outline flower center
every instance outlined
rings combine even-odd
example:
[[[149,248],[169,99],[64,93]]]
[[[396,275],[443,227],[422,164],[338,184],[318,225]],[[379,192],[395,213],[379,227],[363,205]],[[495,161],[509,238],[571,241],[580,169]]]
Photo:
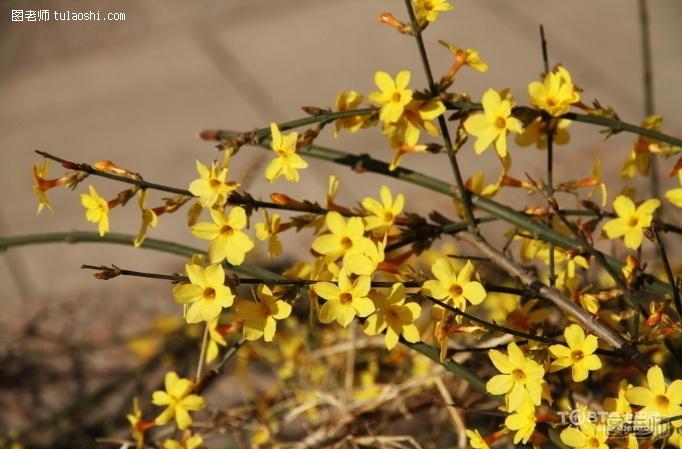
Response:
[[[223,225],[220,229],[220,233],[224,235],[229,236],[233,234],[234,232],[233,228],[231,226],[227,225]]]
[[[571,359],[576,362],[581,360],[584,358],[584,354],[582,350],[573,350],[571,354]]]
[[[523,370],[519,369],[514,369],[511,373],[514,380],[517,381],[524,381],[526,378],[526,376]]]
[[[495,121],[495,126],[500,129],[505,129],[506,127],[506,118],[501,116],[498,116]]]
[[[223,183],[217,179],[213,178],[209,180],[209,183],[210,187],[214,189],[218,187]]]
[[[655,403],[656,403],[658,407],[662,408],[667,409],[670,404],[670,402],[668,398],[664,395],[657,395],[655,399]]]
[[[352,298],[353,298],[351,294],[347,292],[344,292],[340,294],[339,299],[342,304],[347,304],[352,302]]]
[[[631,215],[628,220],[627,223],[629,227],[635,227],[637,226],[639,222],[639,218],[635,215]]]
[[[397,91],[395,91],[392,96],[392,101],[396,102],[400,102],[402,97],[402,96],[401,92]]]
[[[215,299],[216,292],[214,291],[216,290],[211,287],[208,287],[204,289],[203,294],[204,299],[211,300]]]
[[[348,237],[343,237],[341,240],[341,246],[346,249],[350,249],[353,245],[353,244],[352,240]]]
[[[265,304],[262,304],[261,307],[261,312],[263,316],[268,317],[271,315],[271,311],[269,307]]]
[[[449,289],[451,296],[456,297],[461,296],[463,292],[463,288],[458,284],[452,284]]]
[[[597,438],[595,437],[591,437],[588,441],[588,447],[599,448],[601,444]]]
[[[547,104],[550,106],[555,106],[557,103],[556,99],[552,97],[549,97],[547,100]]]
[[[393,212],[387,211],[384,214],[384,221],[387,222],[392,222],[394,218]]]

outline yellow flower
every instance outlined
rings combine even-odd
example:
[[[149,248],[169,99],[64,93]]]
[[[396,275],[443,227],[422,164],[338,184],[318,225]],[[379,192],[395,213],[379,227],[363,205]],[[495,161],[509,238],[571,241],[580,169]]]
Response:
[[[402,117],[399,122],[404,122],[405,127],[404,134],[416,133],[416,137],[405,138],[404,140],[417,140],[419,135],[419,128],[423,128],[428,133],[433,136],[440,136],[439,128],[432,122],[446,111],[444,104],[439,100],[432,99],[427,101],[423,100],[412,99],[405,107]]]
[[[388,297],[382,293],[372,290],[369,294],[375,305],[377,310],[376,314],[369,316],[365,322],[364,331],[368,335],[377,335],[385,331],[385,343],[388,350],[393,349],[398,342],[401,335],[408,341],[412,343],[417,343],[420,339],[420,333],[417,327],[413,323],[421,315],[421,306],[414,302],[405,303],[405,298],[406,294],[404,285],[400,283],[395,283],[390,290]]]
[[[581,382],[588,378],[588,372],[600,369],[602,365],[598,356],[594,353],[598,346],[598,341],[596,336],[592,335],[585,336],[583,329],[577,324],[572,324],[565,329],[564,334],[568,346],[560,345],[556,344],[549,347],[549,351],[557,359],[550,365],[550,372],[555,372],[570,366],[572,369],[572,378],[574,382]]]
[[[165,410],[155,418],[156,425],[163,425],[175,418],[178,428],[183,430],[191,425],[192,421],[189,411],[196,411],[204,408],[205,404],[204,400],[200,395],[190,394],[195,385],[188,379],[181,378],[174,372],[168,372],[165,377],[165,391],[154,391],[152,398],[152,404],[159,406],[166,406]]]
[[[130,424],[130,428],[131,434],[136,443],[137,447],[142,447],[143,441],[144,440],[145,424],[143,420],[141,411],[139,407],[138,399],[136,396],[133,400],[133,412],[126,416]]]
[[[535,429],[536,424],[535,407],[530,402],[525,401],[515,413],[507,416],[504,423],[508,429],[516,432],[513,441],[515,445],[521,443],[526,444],[530,439]]]
[[[218,355],[219,351],[219,346],[226,346],[227,344],[222,333],[219,330],[219,315],[217,317],[208,322],[209,335],[209,339],[207,348],[206,353],[206,362],[210,363],[215,360]]]
[[[410,80],[411,75],[410,71],[405,70],[398,73],[394,81],[387,72],[380,71],[376,72],[374,79],[376,84],[380,90],[372,92],[369,96],[370,100],[381,106],[380,115],[380,119],[385,123],[392,123],[398,121],[403,113],[406,105],[412,100],[412,91],[406,88]]]
[[[405,198],[403,194],[398,194],[394,200],[390,189],[383,184],[380,190],[381,202],[369,197],[362,200],[362,207],[372,215],[364,216],[365,226],[366,230],[388,231],[394,223],[396,218],[403,210]]]
[[[569,72],[560,65],[546,75],[543,82],[534,81],[529,83],[528,90],[531,98],[530,101],[532,105],[544,110],[553,116],[560,116],[568,112],[571,105],[580,101],[580,96],[579,91],[573,83]]]
[[[520,409],[524,402],[528,401],[536,406],[540,404],[541,399],[544,370],[541,365],[532,360],[525,357],[523,353],[513,341],[507,347],[508,356],[497,350],[489,350],[489,357],[497,369],[502,373],[491,378],[486,385],[486,390],[493,395],[506,394],[507,410],[512,412]]]
[[[613,239],[624,237],[625,246],[631,249],[636,249],[640,247],[643,239],[643,229],[649,227],[653,220],[655,211],[660,205],[659,199],[649,199],[637,207],[631,199],[624,195],[620,195],[613,201],[613,208],[618,217],[610,220],[604,224],[603,228],[608,238]]]
[[[140,208],[142,217],[141,218],[141,224],[140,229],[134,240],[134,246],[139,247],[143,243],[146,238],[147,231],[149,227],[155,228],[158,224],[158,217],[154,210],[145,208],[146,197],[147,195],[147,189],[143,190],[140,190],[138,194],[138,204]]]
[[[89,194],[81,194],[80,201],[83,207],[86,209],[85,216],[88,221],[94,223],[98,223],[99,236],[104,236],[109,230],[109,221],[108,216],[110,209],[108,203],[105,199],[98,195],[92,184],[89,187]]]
[[[236,307],[237,313],[245,320],[243,328],[243,334],[246,339],[252,341],[263,337],[264,341],[272,341],[276,331],[276,320],[281,320],[287,318],[290,314],[292,309],[291,305],[284,301],[276,298],[268,286],[262,284],[258,286],[257,293],[258,302],[243,300],[238,300]]]
[[[529,146],[534,144],[537,149],[546,149],[548,140],[547,136],[548,132],[548,123],[540,117],[536,117],[531,123],[527,125],[522,133],[516,136],[515,140],[518,145],[524,147]],[[564,145],[570,142],[570,135],[567,129],[572,121],[566,119],[560,119],[553,125],[553,145]]]
[[[336,111],[347,111],[357,109],[364,99],[362,95],[352,90],[339,93],[336,98]],[[347,129],[350,133],[354,133],[361,128],[362,128],[366,121],[366,117],[359,115],[342,118],[335,120],[334,138],[338,137],[341,129]]]
[[[480,434],[478,430],[473,430],[465,429],[465,435],[469,438],[469,442],[470,446],[474,449],[491,449],[485,440]]]
[[[240,207],[233,207],[228,216],[225,212],[212,209],[209,211],[214,223],[206,222],[199,222],[191,227],[191,231],[194,236],[200,239],[211,240],[209,248],[209,256],[211,263],[218,263],[226,260],[233,265],[239,265],[243,262],[246,253],[253,249],[254,245],[250,238],[242,230],[246,225],[247,221],[244,209]]]
[[[487,72],[488,68],[488,64],[481,60],[478,51],[470,48],[464,49],[459,48],[443,40],[438,40],[439,43],[451,51],[455,58],[455,61],[445,78],[449,80],[453,79],[458,70],[463,66],[468,66],[477,71],[483,73]]]
[[[665,196],[667,200],[677,207],[682,208],[682,187],[678,187],[678,188],[671,189],[665,192]]]
[[[319,315],[321,323],[330,323],[334,321],[338,322],[342,327],[347,327],[356,315],[361,317],[365,317],[371,314],[375,309],[373,302],[367,297],[371,286],[371,279],[367,276],[359,276],[352,282],[346,268],[342,268],[339,274],[338,285],[327,282],[321,282],[314,285],[313,289],[315,293],[326,300],[320,309]]]
[[[470,116],[464,123],[464,128],[468,133],[477,137],[474,147],[476,153],[481,154],[492,144],[500,157],[505,157],[507,154],[507,147],[506,136],[508,131],[520,133],[524,130],[521,121],[511,115],[513,104],[509,99],[502,99],[499,93],[492,89],[488,89],[482,97],[483,113]]]
[[[418,144],[420,132],[418,128],[411,125],[408,120],[399,120],[398,122],[384,126],[382,132],[388,136],[388,144],[395,152],[394,157],[389,166],[389,170],[392,171],[398,167],[404,154],[424,152],[427,150],[427,145],[422,144]]]
[[[338,212],[332,211],[327,213],[325,221],[326,225],[330,232],[317,237],[312,244],[312,249],[318,253],[326,256],[331,259],[337,259],[342,256],[360,252],[364,243],[368,240],[364,235],[365,228],[361,217],[352,217],[346,222]]]
[[[265,222],[256,224],[256,235],[259,240],[263,241],[268,240],[268,256],[272,258],[279,256],[282,252],[282,245],[278,235],[277,235],[280,229],[280,215],[274,214],[270,217],[266,209],[264,210]]]
[[[282,136],[276,123],[271,123],[270,127],[272,136],[271,145],[272,149],[278,156],[270,162],[265,171],[265,177],[270,182],[274,182],[278,177],[283,175],[287,181],[298,182],[300,178],[299,174],[297,170],[308,168],[308,163],[296,153],[296,146],[298,138],[298,132],[293,132]]]
[[[437,299],[442,300],[459,309],[465,310],[467,301],[474,305],[479,304],[486,298],[486,292],[482,284],[476,281],[471,281],[475,268],[469,259],[458,274],[456,265],[452,260],[445,258],[439,258],[433,264],[431,270],[436,279],[426,281],[423,285],[422,289],[424,293]]]
[[[621,169],[621,177],[625,179],[632,179],[638,171],[641,176],[649,176],[651,154],[661,152],[660,143],[646,136],[638,136],[628,158]],[[663,119],[660,115],[650,115],[643,120],[641,124],[643,128],[656,131],[660,129]]]
[[[453,9],[453,6],[446,0],[412,0],[415,9],[415,13],[420,24],[434,22],[438,17],[440,13]]]
[[[682,415],[682,380],[679,379],[674,381],[667,386],[661,368],[657,366],[652,366],[647,373],[647,387],[634,387],[625,391],[625,397],[631,404],[642,406],[640,413],[652,415],[657,414],[662,418]],[[682,421],[677,420],[672,422],[673,426],[678,427],[682,426]]]
[[[226,275],[221,264],[210,265],[205,269],[199,265],[193,264],[186,264],[185,269],[190,282],[177,284],[173,289],[173,295],[176,302],[183,304],[191,304],[186,314],[186,322],[191,323],[197,323],[201,321],[209,322],[218,317],[222,309],[232,305],[234,296],[229,288],[224,285]]]
[[[380,263],[384,261],[385,258],[386,236],[384,240],[376,243],[369,239],[362,240],[359,245],[360,250],[346,255],[343,260],[344,264],[347,268],[349,273],[361,275],[371,276],[377,269]]]
[[[163,444],[163,449],[196,449],[200,447],[203,442],[203,438],[199,434],[195,434],[187,438],[180,442],[170,439],[166,439]]]
[[[46,191],[59,185],[68,184],[69,176],[53,179],[45,179],[47,176],[49,168],[49,159],[44,159],[42,165],[34,165],[32,169],[32,174],[34,182],[33,187],[34,192],[38,200],[38,206],[37,213],[39,214],[45,206],[52,212],[54,211],[46,195]]]
[[[577,449],[609,449],[609,446],[605,443],[608,437],[607,426],[599,424],[598,426],[588,421],[581,424],[579,428],[573,427],[569,427],[561,431],[560,438],[563,443]]]
[[[224,206],[227,200],[229,193],[235,190],[239,187],[238,183],[226,181],[228,169],[227,167],[220,168],[215,160],[209,168],[197,160],[196,165],[197,172],[199,173],[200,177],[191,182],[189,186],[189,191],[199,199],[201,205],[206,208],[210,208],[215,206],[220,207]]]

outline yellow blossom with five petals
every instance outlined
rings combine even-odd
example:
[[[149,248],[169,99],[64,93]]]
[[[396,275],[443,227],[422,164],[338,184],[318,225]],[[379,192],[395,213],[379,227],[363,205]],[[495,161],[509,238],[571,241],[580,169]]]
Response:
[[[535,430],[537,420],[535,413],[535,408],[531,402],[525,401],[515,413],[508,415],[505,419],[504,424],[508,429],[516,432],[513,441],[515,445],[521,443],[525,444],[529,441]]]
[[[189,191],[198,198],[201,205],[206,208],[210,208],[216,206],[221,207],[225,205],[229,193],[235,190],[239,187],[238,183],[226,181],[228,169],[227,167],[220,168],[216,161],[212,162],[211,167],[208,167],[197,160],[196,163],[196,169],[200,176],[199,178],[192,181],[189,186]]]
[[[649,199],[636,207],[634,202],[628,197],[624,195],[619,195],[613,202],[613,207],[617,217],[610,220],[604,224],[603,228],[608,238],[613,239],[624,237],[625,246],[631,249],[636,249],[640,247],[643,239],[643,229],[649,227],[653,220],[655,211],[660,205],[660,200],[656,199]]]
[[[270,127],[272,140],[271,141],[271,148],[278,156],[270,162],[266,168],[265,173],[265,177],[269,182],[273,182],[283,175],[287,181],[298,182],[300,178],[298,170],[308,168],[308,163],[296,153],[298,136],[297,132],[290,133],[283,136],[280,131],[276,123],[271,123]]]
[[[589,371],[594,371],[600,369],[602,365],[598,356],[594,353],[598,346],[598,341],[596,336],[592,335],[585,336],[583,329],[577,324],[572,324],[564,330],[564,336],[568,346],[556,344],[549,347],[549,351],[557,359],[551,363],[550,372],[555,372],[568,367],[572,368],[572,378],[574,382],[581,382],[587,379]]]
[[[465,310],[467,302],[475,305],[480,303],[486,298],[486,292],[483,286],[479,281],[471,280],[474,275],[475,271],[474,265],[468,260],[462,269],[458,271],[456,263],[449,259],[445,258],[439,258],[433,264],[431,270],[436,279],[427,281],[423,284],[422,291],[426,294],[440,300],[444,301],[453,306],[461,310]]]
[[[109,230],[109,216],[110,209],[107,201],[98,194],[93,186],[89,185],[89,194],[81,194],[80,201],[83,207],[86,209],[85,216],[88,221],[94,223],[98,223],[99,236],[104,236]]]
[[[225,286],[225,273],[221,264],[210,265],[204,269],[201,265],[193,264],[186,264],[185,270],[189,278],[189,283],[181,283],[174,286],[173,291],[173,296],[176,302],[183,304],[191,304],[186,314],[186,322],[191,323],[197,323],[201,321],[209,322],[218,317],[223,308],[230,307],[234,301],[234,296],[229,287]]]
[[[190,394],[195,385],[188,379],[181,378],[174,372],[170,372],[166,374],[164,383],[165,391],[155,391],[152,396],[152,404],[159,406],[166,406],[163,412],[155,418],[156,425],[163,425],[175,418],[178,428],[184,430],[192,424],[192,419],[189,412],[199,410],[205,407],[204,399],[200,395]]]
[[[362,200],[362,207],[371,214],[364,217],[365,225],[366,230],[375,230],[381,232],[387,232],[393,225],[397,216],[402,212],[405,198],[403,194],[398,194],[394,199],[390,190],[387,186],[383,185],[380,189],[380,196],[381,202],[369,197]]]
[[[429,23],[436,21],[440,13],[453,9],[453,5],[446,0],[412,0],[414,7],[415,14],[420,24]]]
[[[511,342],[507,347],[508,356],[497,350],[489,350],[489,357],[497,369],[502,373],[491,378],[486,385],[486,390],[493,395],[505,394],[508,412],[512,412],[520,409],[524,402],[528,401],[536,406],[540,404],[542,392],[542,384],[545,371],[537,362],[525,357],[523,353],[515,343]]]
[[[642,406],[640,413],[647,414],[657,414],[662,418],[677,416],[682,415],[682,380],[678,379],[667,385],[663,376],[663,372],[659,366],[652,366],[647,372],[647,387],[640,386],[634,387],[625,391],[625,397],[631,404]],[[682,421],[677,420],[672,422],[673,426],[678,427],[682,426]]]
[[[420,333],[418,329],[413,323],[421,315],[421,306],[415,302],[405,303],[406,293],[404,285],[400,283],[395,283],[387,296],[373,289],[369,294],[376,307],[376,313],[369,316],[365,322],[364,331],[366,335],[377,335],[385,331],[385,344],[388,350],[394,349],[401,335],[409,342],[414,343],[420,341]]]
[[[596,425],[588,421],[581,424],[579,428],[571,426],[563,430],[560,435],[560,438],[563,443],[577,449],[610,449],[606,442],[608,435],[607,426],[603,424]]]
[[[390,123],[397,122],[403,113],[406,105],[412,100],[412,90],[406,88],[410,81],[411,73],[407,70],[403,70],[397,74],[395,81],[388,73],[381,71],[376,72],[374,79],[377,86],[381,90],[372,92],[369,96],[370,100],[381,106],[380,115],[380,119],[385,123]]]
[[[281,320],[287,318],[290,314],[293,308],[287,302],[276,298],[273,294],[270,288],[266,285],[260,284],[257,289],[257,296],[258,302],[243,300],[237,300],[236,309],[238,315],[245,319],[243,327],[243,332],[244,338],[251,341],[256,340],[262,337],[267,342],[272,341],[276,331],[276,320]]]
[[[464,127],[467,132],[477,138],[474,147],[476,154],[481,154],[492,144],[500,157],[505,157],[507,154],[507,132],[521,133],[523,129],[521,121],[511,115],[514,104],[508,99],[503,99],[498,92],[492,89],[488,89],[483,95],[482,99],[483,113],[470,116],[464,123]]]
[[[358,109],[364,98],[362,95],[355,91],[352,90],[339,93],[336,98],[336,111],[343,112]],[[337,119],[335,122],[334,137],[337,138],[342,128],[343,129],[347,129],[350,133],[354,133],[365,125],[367,117],[360,115],[356,115]]]
[[[334,211],[329,211],[325,218],[325,224],[330,232],[319,236],[312,242],[312,249],[318,253],[335,260],[343,256],[347,256],[361,251],[363,243],[368,240],[364,235],[365,229],[362,217],[352,217],[345,221],[341,214]]]
[[[241,230],[246,226],[247,222],[246,214],[243,208],[239,207],[233,207],[228,215],[223,211],[211,209],[210,212],[213,222],[201,222],[197,223],[191,227],[191,231],[194,236],[198,238],[211,241],[209,248],[209,256],[211,263],[218,263],[226,260],[233,265],[239,265],[243,262],[246,253],[253,249],[254,245],[253,241]]]
[[[573,84],[571,76],[567,69],[560,65],[545,75],[543,82],[535,81],[529,83],[528,91],[531,98],[530,103],[535,106],[546,111],[551,115],[555,117],[561,116],[569,111],[571,105],[580,101],[579,89]]]
[[[371,281],[369,276],[358,276],[355,280],[351,280],[346,268],[342,268],[339,274],[338,284],[327,282],[316,283],[313,287],[313,291],[319,296],[327,300],[320,309],[319,314],[320,321],[325,324],[335,321],[344,327],[348,326],[355,316],[365,317],[371,314],[375,309],[374,303],[368,297],[371,286]]]

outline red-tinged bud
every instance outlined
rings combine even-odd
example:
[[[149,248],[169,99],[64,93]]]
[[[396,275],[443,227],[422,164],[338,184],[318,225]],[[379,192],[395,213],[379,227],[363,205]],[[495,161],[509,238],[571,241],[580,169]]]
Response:
[[[282,205],[292,205],[301,206],[304,204],[292,198],[285,194],[275,192],[270,195],[271,200],[276,203]]]
[[[131,176],[133,173],[117,165],[111,161],[103,160],[104,161],[99,161],[94,164],[93,163],[93,167],[98,170],[115,174],[125,176]]]
[[[505,174],[502,178],[502,179],[500,184],[504,186],[521,188],[522,186],[523,188],[525,183],[515,178],[510,177],[506,175]]]
[[[380,14],[379,19],[380,23],[387,25],[388,25],[397,29],[400,30],[404,27],[404,24],[396,19],[391,13],[387,12],[384,12]]]
[[[143,433],[152,428],[156,426],[154,420],[150,420],[152,421],[138,421],[135,426],[137,431],[141,433]]]
[[[376,269],[383,272],[397,274],[400,272],[399,267],[394,264],[394,263],[386,261],[383,261],[378,264]]]
[[[675,164],[671,170],[669,171],[668,176],[672,177],[676,175],[681,168],[682,170],[682,157],[680,157]]]
[[[505,435],[505,432],[500,430],[488,435],[487,436],[483,438],[486,443],[490,445],[494,443],[498,440]]]
[[[525,209],[525,213],[528,215],[537,216],[545,216],[549,214],[549,210],[545,207],[539,206],[530,206]]]
[[[218,137],[218,131],[216,130],[204,130],[199,133],[199,138],[203,140],[213,141],[220,140]]]

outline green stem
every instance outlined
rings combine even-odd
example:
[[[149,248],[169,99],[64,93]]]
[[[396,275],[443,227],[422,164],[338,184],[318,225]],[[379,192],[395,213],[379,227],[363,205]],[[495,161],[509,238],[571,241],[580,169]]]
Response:
[[[325,160],[341,165],[349,166],[357,172],[371,172],[403,180],[449,196],[457,198],[454,186],[436,178],[405,168],[399,167],[392,172],[389,168],[389,164],[373,158],[367,154],[356,155],[320,146],[312,145],[301,149],[298,153],[318,159]],[[516,227],[521,228],[543,240],[565,249],[587,250],[581,244],[570,237],[551,229],[545,224],[530,218],[526,215],[486,197],[472,195],[472,202],[475,207]],[[643,287],[650,292],[659,295],[667,295],[672,293],[671,287],[666,283],[651,276],[646,276],[647,284]],[[620,261],[608,255],[604,255],[605,259],[611,267],[617,270],[621,269],[623,265]],[[256,145],[269,150],[268,138]],[[238,133],[227,131],[221,131],[235,137]]]
[[[59,243],[105,243],[131,246],[135,236],[122,234],[108,234],[100,238],[97,232],[73,231],[71,232],[36,234],[5,238],[0,238],[0,252],[10,248],[36,244]],[[488,394],[485,388],[485,383],[467,368],[453,361],[441,363],[439,359],[439,354],[437,350],[423,343],[416,343],[402,342],[407,346],[418,351],[435,362],[444,366],[447,370],[469,382],[473,387],[483,393]],[[142,243],[142,248],[152,249],[185,257],[189,257],[193,254],[206,252],[195,248],[171,242],[155,239],[147,239]],[[258,267],[253,267],[246,265],[231,268],[236,272],[269,279],[282,279],[280,275]],[[501,397],[493,397],[497,400],[501,401]]]

